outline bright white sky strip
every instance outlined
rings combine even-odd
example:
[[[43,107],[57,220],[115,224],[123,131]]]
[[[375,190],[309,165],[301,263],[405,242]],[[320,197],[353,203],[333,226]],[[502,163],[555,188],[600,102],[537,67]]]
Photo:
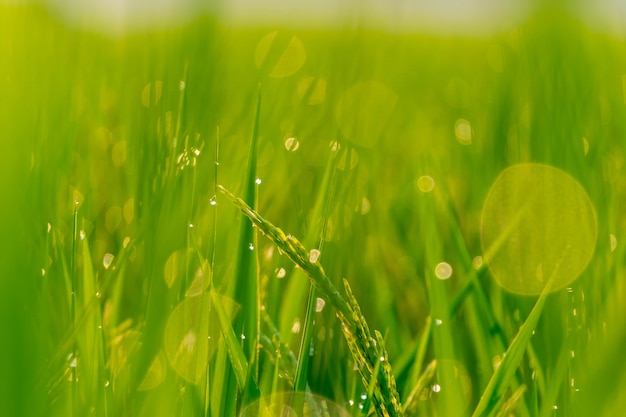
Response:
[[[189,20],[198,14],[207,12],[216,13],[222,22],[233,26],[257,24],[264,24],[299,27],[307,26],[322,27],[337,25],[350,25],[363,22],[376,23],[392,30],[424,31],[437,33],[482,35],[496,32],[525,19],[531,5],[542,0],[288,0],[39,0],[72,23],[113,33],[120,33],[162,25],[177,25]],[[626,29],[626,0],[579,0],[570,2],[584,10],[580,15],[606,28],[624,33]],[[0,0],[4,2],[23,3],[30,0]]]

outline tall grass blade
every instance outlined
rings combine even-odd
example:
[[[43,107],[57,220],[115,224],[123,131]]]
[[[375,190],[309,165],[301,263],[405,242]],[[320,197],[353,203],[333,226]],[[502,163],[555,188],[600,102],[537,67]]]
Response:
[[[248,387],[253,387],[258,379],[258,357],[260,326],[259,312],[260,308],[259,281],[257,268],[257,255],[258,251],[255,231],[250,220],[243,216],[240,225],[240,233],[238,243],[237,263],[234,284],[234,299],[239,305],[243,306],[242,315],[237,318],[232,326],[238,334],[250,368],[246,368],[247,373],[245,383],[237,378],[240,386],[244,393],[243,406],[257,398],[256,390],[248,391]],[[259,85],[248,157],[248,165],[246,175],[243,182],[244,186],[244,200],[252,206],[256,207],[257,193],[257,152],[259,136],[259,122],[261,107],[261,89]]]
[[[311,224],[308,229],[308,233],[305,239],[305,244],[310,245],[314,245],[315,236],[321,236],[317,249],[321,259],[321,254],[324,249],[324,241],[326,237],[326,228],[330,211],[332,183],[334,168],[333,159],[334,155],[330,154],[328,158],[322,183],[315,202],[313,211],[311,215]],[[312,335],[314,331],[315,312],[318,293],[315,286],[309,283],[309,292],[300,348],[295,374],[294,391],[304,391],[307,384],[307,375],[310,359],[310,354]],[[314,226],[319,223],[316,221],[321,217],[325,205],[325,207],[321,233],[316,233],[318,229]],[[293,282],[296,292],[307,281],[295,280]],[[292,286],[288,299],[296,300],[299,297],[290,297],[293,293],[294,289]]]
[[[552,274],[538,299],[526,320],[507,349],[502,361],[493,374],[487,386],[483,392],[480,400],[473,413],[472,417],[481,417],[490,415],[494,410],[495,405],[499,402],[505,390],[512,381],[518,366],[529,345],[532,336],[540,317],[552,284],[558,271],[558,263]]]

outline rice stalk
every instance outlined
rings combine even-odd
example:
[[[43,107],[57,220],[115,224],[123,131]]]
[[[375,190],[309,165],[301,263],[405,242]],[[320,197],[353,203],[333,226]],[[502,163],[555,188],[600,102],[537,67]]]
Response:
[[[399,417],[404,415],[397,390],[393,373],[388,360],[388,354],[381,335],[377,333],[373,336],[347,281],[343,280],[346,297],[342,295],[329,278],[318,261],[311,262],[308,252],[298,239],[291,235],[287,235],[281,230],[263,218],[243,201],[235,196],[223,187],[219,185],[219,190],[252,221],[261,233],[265,235],[285,254],[308,275],[312,283],[316,288],[327,296],[337,311],[337,315],[341,323],[343,333],[351,353],[359,371],[364,385],[368,386],[371,379],[375,378],[377,382],[373,397],[373,401],[377,414],[382,417]],[[382,366],[377,366],[377,362],[382,362]]]

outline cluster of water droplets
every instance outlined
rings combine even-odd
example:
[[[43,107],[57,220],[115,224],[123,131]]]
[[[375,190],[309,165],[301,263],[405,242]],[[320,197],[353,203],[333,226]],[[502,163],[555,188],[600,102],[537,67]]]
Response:
[[[197,158],[200,156],[204,146],[204,142],[200,140],[200,135],[196,133],[193,146],[189,144],[189,134],[185,138],[184,147],[182,151],[178,156],[176,162],[178,166],[181,171],[188,167],[195,167],[197,163]]]

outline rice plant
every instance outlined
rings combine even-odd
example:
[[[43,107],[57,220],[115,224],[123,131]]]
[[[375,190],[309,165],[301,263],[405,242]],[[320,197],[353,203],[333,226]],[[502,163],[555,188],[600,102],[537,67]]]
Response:
[[[216,15],[199,17],[175,27],[148,29],[114,37],[81,27],[72,27],[40,4],[0,4],[0,149],[2,249],[0,410],[7,416],[408,416],[620,416],[626,388],[620,348],[624,341],[624,141],[626,113],[623,39],[570,13],[567,5],[551,4],[537,9],[523,22],[489,35],[437,35],[420,29],[402,31],[360,20],[338,27],[230,26]]]

